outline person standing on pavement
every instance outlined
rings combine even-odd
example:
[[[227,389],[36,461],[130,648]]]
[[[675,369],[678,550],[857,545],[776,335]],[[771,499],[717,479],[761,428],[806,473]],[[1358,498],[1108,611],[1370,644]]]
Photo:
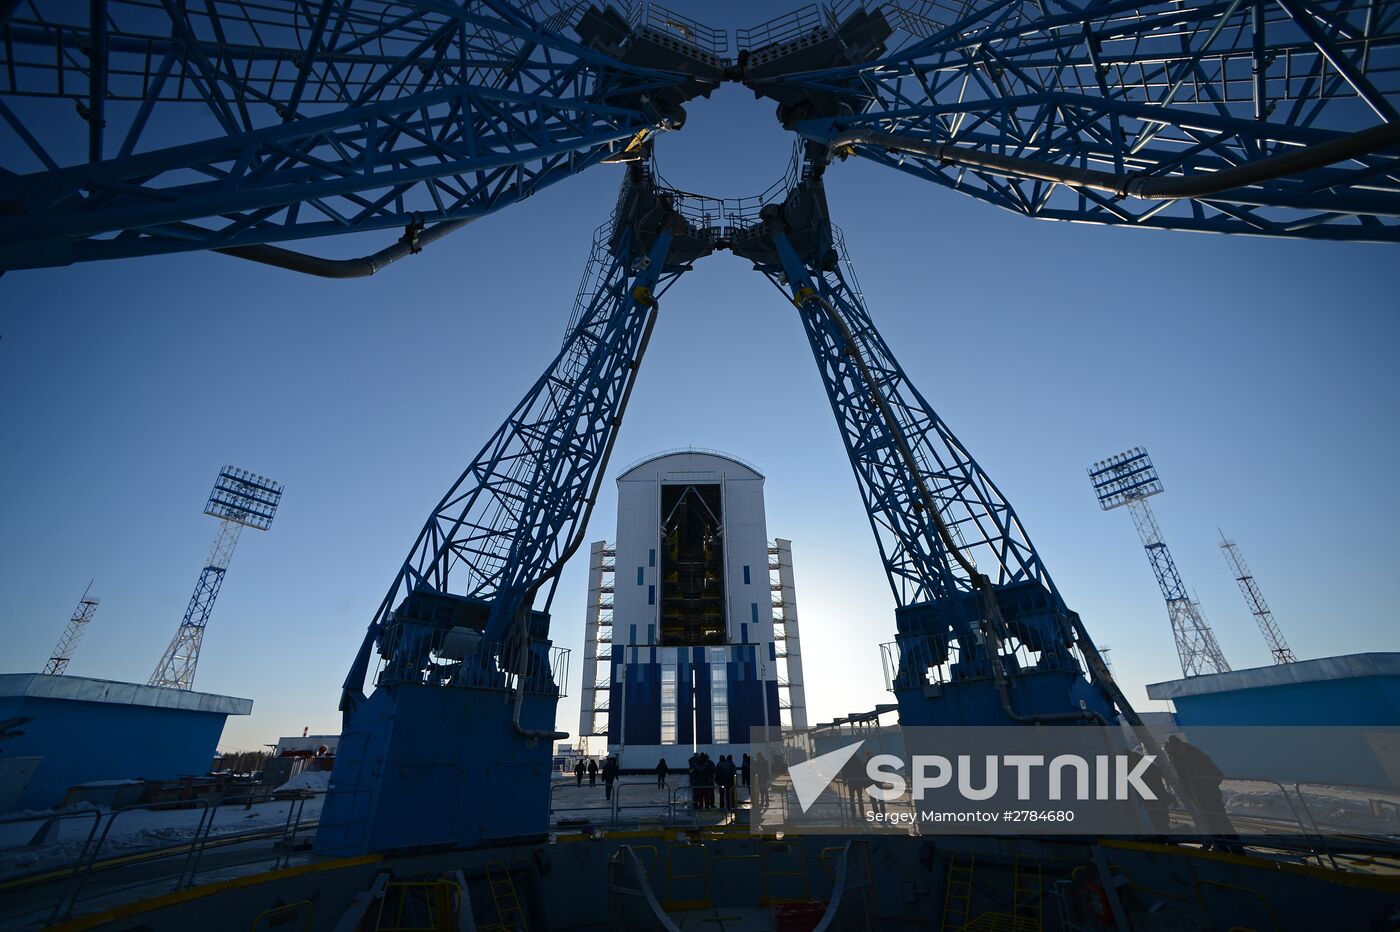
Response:
[[[718,804],[720,808],[725,809],[731,808],[730,803],[730,795],[734,780],[735,768],[729,756],[723,754],[716,765],[715,774],[715,781],[718,793]]]
[[[759,805],[760,809],[766,808],[769,802],[769,794],[772,775],[771,765],[760,751],[753,762],[753,776],[759,785]]]
[[[613,787],[620,774],[620,767],[616,758],[610,756],[605,762],[601,772],[605,787],[605,798],[611,801],[613,794]]]

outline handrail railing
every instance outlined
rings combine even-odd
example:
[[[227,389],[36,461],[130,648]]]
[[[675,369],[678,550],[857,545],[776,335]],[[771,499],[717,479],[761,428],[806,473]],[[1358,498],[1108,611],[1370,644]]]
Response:
[[[46,813],[42,815],[30,815],[12,818],[0,819],[0,827],[29,821],[42,822],[26,847],[40,847],[36,843],[41,835],[46,833],[50,824],[57,830],[63,820],[92,817],[93,823],[76,858],[71,863],[71,869],[69,873],[69,883],[78,871],[107,813],[98,808],[64,813]]]
[[[59,899],[50,918],[50,922],[62,921],[70,916],[95,862],[119,817],[128,812],[200,808],[200,820],[196,828],[196,836],[203,831],[209,814],[208,800],[195,798],[191,800],[174,800],[156,803],[125,806],[113,811],[103,827],[95,845],[89,851],[85,848],[86,860],[79,860],[71,879]],[[172,892],[180,888],[194,851],[194,846],[190,844],[190,849],[186,854],[186,859]]]
[[[24,877],[13,878],[21,884],[33,883],[35,889],[55,887],[54,899],[41,898],[21,908],[24,922],[44,921],[51,924],[69,919],[86,896],[93,873],[112,874],[112,881],[102,884],[95,895],[105,896],[117,889],[147,889],[154,893],[178,891],[196,885],[207,848],[269,840],[277,849],[271,869],[291,866],[299,834],[320,824],[316,818],[307,818],[307,804],[325,793],[305,792],[295,798],[280,800],[288,805],[280,826],[216,832],[218,812],[235,804],[277,803],[262,789],[246,795],[226,796],[212,803],[207,797],[129,805],[112,810],[95,809],[0,820],[0,826],[26,822],[57,822],[70,819],[91,818],[93,822],[76,857],[35,874],[31,882]],[[132,812],[164,813],[199,810],[195,822],[179,821],[171,826],[181,834],[180,841],[166,837],[155,844],[132,846],[128,837],[117,843],[121,828],[132,820]],[[221,873],[230,867],[244,869],[267,864],[268,859],[255,849],[251,858],[220,866]],[[179,868],[153,876],[145,864],[177,860]],[[20,921],[19,915],[7,909],[5,922]]]

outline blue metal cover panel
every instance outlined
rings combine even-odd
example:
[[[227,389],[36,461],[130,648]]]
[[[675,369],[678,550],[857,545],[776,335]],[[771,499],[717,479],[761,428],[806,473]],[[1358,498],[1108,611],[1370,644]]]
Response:
[[[167,779],[208,774],[229,711],[134,703],[53,698],[41,696],[0,695],[0,720],[21,716],[33,718],[21,729],[25,734],[5,742],[5,756],[42,758],[30,782],[15,804],[20,809],[46,809],[62,805],[70,787],[91,781],[132,778]],[[176,692],[192,695],[186,691],[158,690],[163,693]],[[46,677],[51,680],[72,678]]]

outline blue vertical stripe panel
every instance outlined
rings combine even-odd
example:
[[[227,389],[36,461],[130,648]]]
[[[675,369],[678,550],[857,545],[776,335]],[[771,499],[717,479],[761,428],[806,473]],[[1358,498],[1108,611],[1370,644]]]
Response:
[[[696,663],[695,677],[696,681],[696,691],[695,702],[697,726],[697,737],[700,744],[713,744],[712,702],[709,663]]]
[[[647,643],[653,645],[656,643],[655,638],[655,626],[654,623],[647,626]],[[652,659],[654,663],[656,659],[655,649],[653,646],[652,655]]]
[[[644,585],[644,567],[638,565],[637,570],[637,585]]]
[[[648,585],[648,605],[655,605],[655,585]]]
[[[754,625],[758,625],[758,605],[756,602],[751,604],[751,620]]]
[[[750,565],[743,565],[743,580],[745,585],[751,584],[751,580]]]
[[[745,698],[743,694],[748,683],[741,683],[735,672],[735,663],[731,661],[724,664],[724,675],[730,684],[725,692],[725,699],[728,703],[729,719],[729,742],[742,744],[749,741],[749,722],[745,720],[747,715]]]
[[[751,665],[747,662],[737,661],[730,665],[731,679],[729,693],[729,712],[731,724],[731,740],[737,743],[747,743],[751,737],[751,730],[761,724],[763,716],[763,684],[757,678]]]
[[[685,746],[693,744],[692,715],[693,699],[691,685],[692,667],[682,659],[677,668],[677,745]]]
[[[649,566],[654,567],[656,566],[656,550],[652,548],[649,552]]]
[[[775,642],[770,641],[768,644],[769,656],[770,661],[776,662],[776,647]]]
[[[617,681],[617,668],[618,658],[615,656],[609,659],[609,674],[607,722],[607,733],[609,743],[619,743],[620,736],[620,711],[621,707],[619,685]]]
[[[629,666],[626,687],[627,712],[626,717],[626,744],[660,744],[660,681],[659,670],[655,664],[640,663]]]
[[[748,643],[748,623],[741,623],[741,642]]]

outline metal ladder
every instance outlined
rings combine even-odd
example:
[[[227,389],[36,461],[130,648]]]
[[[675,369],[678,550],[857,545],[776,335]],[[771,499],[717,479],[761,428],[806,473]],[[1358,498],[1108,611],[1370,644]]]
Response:
[[[965,929],[971,916],[972,898],[972,882],[975,865],[975,855],[969,855],[964,866],[957,856],[950,856],[948,862],[948,870],[941,927],[942,932],[958,932]]]
[[[1013,890],[1012,911],[1013,923],[1017,932],[1040,932],[1043,928],[1043,883],[1041,862],[1037,859],[1030,859],[1030,865],[1023,869],[1023,858],[1016,858],[1013,868]]]
[[[509,867],[503,864],[486,866],[486,877],[498,921],[480,927],[480,932],[528,932],[526,917]]]

